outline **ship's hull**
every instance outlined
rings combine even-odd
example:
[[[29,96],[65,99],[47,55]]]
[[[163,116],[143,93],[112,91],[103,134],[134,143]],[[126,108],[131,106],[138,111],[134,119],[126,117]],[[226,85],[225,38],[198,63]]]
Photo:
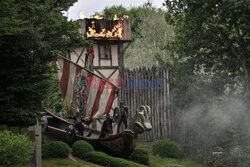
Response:
[[[70,145],[72,145],[74,141],[79,140],[84,140],[86,141],[93,146],[96,151],[101,151],[113,156],[125,157],[129,156],[134,149],[136,145],[137,135],[136,135],[132,132],[128,130],[125,131],[121,133],[115,135],[111,135],[105,138],[99,138],[100,131],[94,130],[95,129],[90,129],[87,127],[84,128],[84,134],[83,136],[79,135],[74,136],[73,139],[68,137],[67,130],[68,127],[73,124],[55,115],[49,111],[46,111],[46,116],[48,120],[48,123],[45,130],[43,134],[48,138],[52,140],[58,140],[63,141],[69,144]],[[88,138],[87,136],[90,130],[91,134]]]

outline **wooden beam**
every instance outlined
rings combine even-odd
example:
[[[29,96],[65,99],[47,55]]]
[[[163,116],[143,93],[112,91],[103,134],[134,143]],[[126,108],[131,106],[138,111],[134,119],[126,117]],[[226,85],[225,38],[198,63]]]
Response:
[[[83,48],[79,56],[78,57],[77,61],[76,62],[77,64],[80,59],[85,49],[86,48]]]
[[[110,79],[114,74],[117,70],[118,69],[114,69],[112,73],[109,75],[107,79]]]
[[[71,55],[69,50],[67,53],[67,56],[70,61],[71,59]]]
[[[121,67],[117,66],[94,66],[94,69],[119,69]]]
[[[78,58],[79,56],[74,49],[73,52]]]
[[[85,60],[84,62],[82,58],[79,59],[81,60],[83,64],[85,64]]]
[[[106,79],[107,81],[107,78],[97,69],[93,69],[97,71],[97,72],[101,77]]]

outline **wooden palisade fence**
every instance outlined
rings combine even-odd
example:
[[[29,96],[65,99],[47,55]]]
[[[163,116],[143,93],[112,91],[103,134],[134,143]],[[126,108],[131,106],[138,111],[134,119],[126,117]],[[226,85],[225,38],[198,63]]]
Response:
[[[120,100],[124,101],[129,108],[129,118],[131,119],[137,109],[139,109],[140,105],[145,104],[149,105],[151,108],[151,115],[152,113],[151,123],[153,128],[152,131],[146,132],[138,136],[140,141],[153,141],[159,139],[171,138],[172,134],[173,126],[174,122],[173,122],[172,93],[170,87],[171,76],[170,70],[166,68],[161,68],[157,67],[147,68],[142,68],[131,70],[125,69],[123,75],[124,80],[123,87],[122,92],[121,90]]]

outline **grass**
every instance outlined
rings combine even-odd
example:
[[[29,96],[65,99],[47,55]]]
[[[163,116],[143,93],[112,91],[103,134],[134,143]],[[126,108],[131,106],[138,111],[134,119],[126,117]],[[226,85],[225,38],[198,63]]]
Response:
[[[150,165],[151,163],[150,167],[163,167],[170,164],[176,164],[181,165],[185,167],[205,167],[202,165],[189,160],[185,160],[181,159],[182,160],[170,158],[161,158],[157,156],[154,156],[150,155]]]
[[[166,165],[175,164],[181,165],[185,167],[204,167],[203,165],[196,163],[192,161],[183,159],[165,158],[161,158],[158,156],[153,156],[152,153],[152,143],[142,142],[138,142],[137,145],[138,148],[143,148],[148,150],[149,152],[150,163],[150,167],[165,167]],[[45,167],[100,167],[102,166],[92,163],[82,160],[79,162],[72,161],[71,159],[51,159],[49,160],[43,160],[42,162],[42,166]]]
[[[102,167],[99,165],[95,164],[81,160],[80,162],[76,162],[70,159],[50,159],[48,160],[42,160],[42,166],[45,167]]]
[[[148,150],[151,155],[152,153],[152,144],[154,143],[150,142],[137,142],[136,147],[141,148]]]
[[[150,163],[150,167],[165,167],[166,165],[175,164],[181,165],[185,167],[205,167],[202,165],[189,160],[182,159],[166,158],[162,158],[158,156],[153,156],[152,153],[152,142],[138,142],[137,145],[137,147],[147,149],[149,152]]]

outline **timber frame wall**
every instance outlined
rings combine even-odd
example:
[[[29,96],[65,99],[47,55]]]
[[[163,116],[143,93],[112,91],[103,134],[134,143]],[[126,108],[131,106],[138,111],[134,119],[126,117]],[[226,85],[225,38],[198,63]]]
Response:
[[[124,101],[125,105],[129,107],[129,121],[135,113],[135,112],[142,104],[151,106],[151,122],[153,129],[150,131],[139,135],[138,138],[141,141],[152,141],[160,139],[171,138],[173,137],[174,117],[172,99],[172,90],[170,85],[171,77],[171,73],[169,69],[165,68],[156,67],[148,68],[142,67],[144,68],[140,68],[132,70],[124,69],[122,78],[124,79],[123,88],[120,95],[120,100]],[[161,80],[161,85],[158,89],[151,86],[141,87],[136,87],[141,83],[141,79],[145,79],[145,82],[150,81]],[[131,83],[127,78],[135,78],[135,88],[131,87]]]

